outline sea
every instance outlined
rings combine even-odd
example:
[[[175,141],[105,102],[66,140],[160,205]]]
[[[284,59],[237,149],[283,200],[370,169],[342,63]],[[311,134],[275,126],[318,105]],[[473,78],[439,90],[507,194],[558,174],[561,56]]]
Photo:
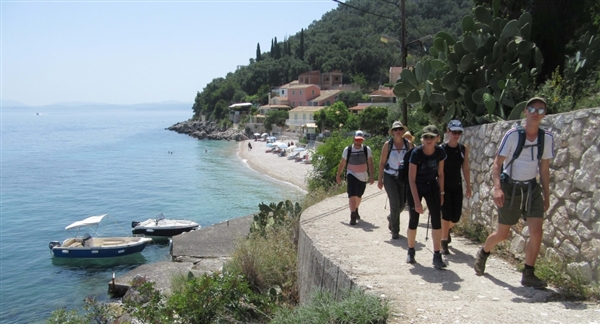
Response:
[[[238,142],[201,140],[164,129],[192,116],[191,104],[100,105],[71,104],[36,107],[2,107],[0,113],[1,131],[0,176],[0,323],[43,323],[57,308],[80,309],[88,296],[103,301],[110,300],[107,290],[112,274],[119,276],[142,264],[170,260],[168,241],[149,245],[142,253],[105,260],[66,260],[53,258],[48,247],[50,241],[61,241],[73,234],[64,230],[67,225],[90,216],[108,214],[98,228],[99,235],[108,236],[131,236],[131,222],[145,220],[163,212],[166,218],[194,220],[204,227],[257,212],[259,203],[279,202],[286,199],[300,200],[304,193],[300,188],[270,178],[252,170],[237,154]]]

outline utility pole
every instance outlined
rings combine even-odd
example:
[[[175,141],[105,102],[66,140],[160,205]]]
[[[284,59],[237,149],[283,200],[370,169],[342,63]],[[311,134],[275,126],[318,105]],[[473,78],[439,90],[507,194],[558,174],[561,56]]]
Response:
[[[401,22],[402,28],[401,35],[402,57],[402,71],[407,67],[407,49],[408,47],[406,41],[406,30],[405,7],[405,0],[401,0]],[[402,122],[405,127],[408,127],[408,117],[407,104],[405,98],[402,101]]]

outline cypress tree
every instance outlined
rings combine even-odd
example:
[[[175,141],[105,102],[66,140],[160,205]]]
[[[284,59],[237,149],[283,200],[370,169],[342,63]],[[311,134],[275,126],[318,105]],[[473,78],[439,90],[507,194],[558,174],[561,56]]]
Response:
[[[256,56],[256,60],[257,62],[262,60],[261,54],[260,45],[261,44],[257,43]]]

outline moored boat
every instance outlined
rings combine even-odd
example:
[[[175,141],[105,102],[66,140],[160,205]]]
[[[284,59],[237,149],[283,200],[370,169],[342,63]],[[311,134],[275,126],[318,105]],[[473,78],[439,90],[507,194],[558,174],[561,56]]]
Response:
[[[163,213],[159,213],[154,219],[148,219],[145,221],[140,222],[134,221],[132,223],[132,233],[136,235],[140,235],[156,237],[168,237],[178,235],[184,232],[188,232],[197,229],[201,226],[197,223],[192,221],[186,220],[166,219]]]

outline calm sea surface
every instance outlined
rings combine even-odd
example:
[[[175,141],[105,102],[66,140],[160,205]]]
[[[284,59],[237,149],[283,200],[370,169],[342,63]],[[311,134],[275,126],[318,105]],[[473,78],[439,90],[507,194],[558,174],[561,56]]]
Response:
[[[61,307],[78,308],[86,296],[93,295],[100,299],[107,299],[107,284],[113,273],[121,275],[141,264],[170,260],[167,245],[150,245],[139,255],[114,259],[107,262],[62,262],[51,257],[47,243],[56,240],[61,241],[69,235],[64,229],[70,223],[90,216],[108,213],[109,217],[100,225],[99,233],[110,236],[126,236],[131,234],[130,221],[148,219],[161,212],[167,217],[193,220],[205,226],[257,212],[259,202],[268,203],[302,195],[296,187],[272,180],[249,169],[237,156],[237,143],[222,141],[201,141],[164,129],[169,126],[192,116],[191,105],[171,105],[99,106],[52,106],[29,108],[3,108],[1,112],[0,199],[0,323],[42,323],[52,311]]]

